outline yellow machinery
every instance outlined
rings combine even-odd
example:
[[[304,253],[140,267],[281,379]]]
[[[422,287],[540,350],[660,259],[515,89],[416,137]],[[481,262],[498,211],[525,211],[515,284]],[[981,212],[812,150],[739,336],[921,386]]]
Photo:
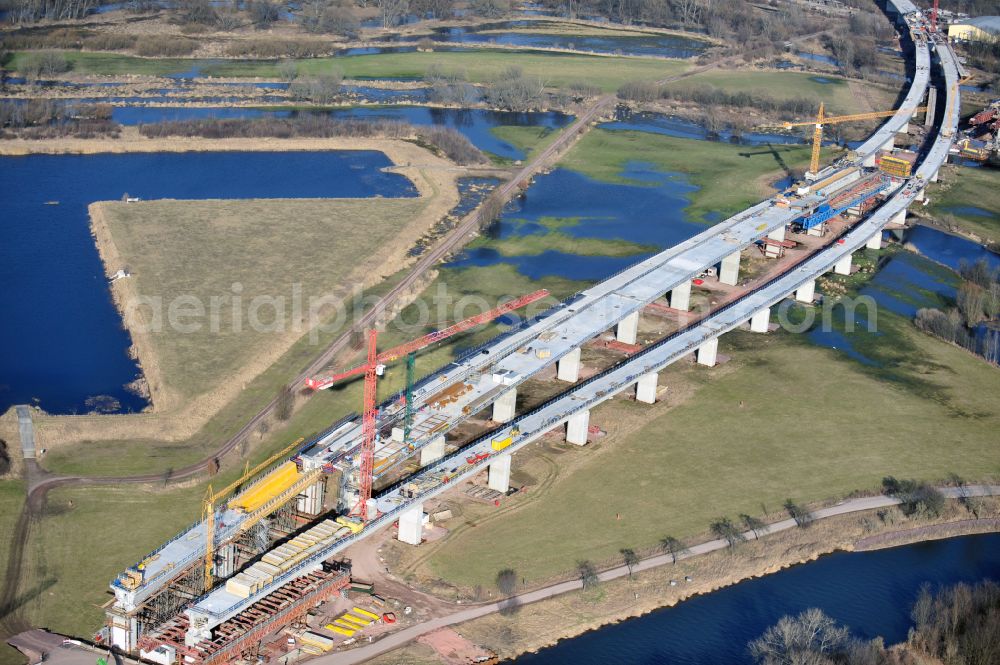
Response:
[[[214,515],[216,502],[241,486],[249,479],[297,447],[304,440],[300,438],[285,448],[254,467],[250,469],[248,463],[242,476],[238,479],[218,492],[214,492],[210,484],[207,490],[203,503],[203,516],[206,526],[206,551],[204,565],[205,591],[212,589],[213,574],[215,530],[215,522]]]
[[[785,128],[814,125],[813,141],[810,165],[810,172],[816,174],[819,170],[819,161],[824,125],[894,116],[898,110],[825,117],[824,104],[821,103],[815,120],[806,122],[784,123]],[[927,107],[918,107],[912,109],[911,113],[925,111]]]

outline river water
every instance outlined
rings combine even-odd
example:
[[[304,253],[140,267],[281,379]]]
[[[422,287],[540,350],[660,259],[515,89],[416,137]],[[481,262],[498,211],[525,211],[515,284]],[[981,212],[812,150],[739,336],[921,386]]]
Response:
[[[570,639],[534,654],[528,654],[511,661],[520,665],[616,665],[704,665],[753,663],[746,646],[782,617],[816,606],[841,623],[848,626],[854,636],[869,640],[881,635],[888,644],[904,641],[911,624],[908,612],[925,582],[935,586],[977,582],[985,578],[1000,579],[1000,534],[987,534],[929,542],[870,552],[835,553],[818,560],[684,601],[677,605]]]

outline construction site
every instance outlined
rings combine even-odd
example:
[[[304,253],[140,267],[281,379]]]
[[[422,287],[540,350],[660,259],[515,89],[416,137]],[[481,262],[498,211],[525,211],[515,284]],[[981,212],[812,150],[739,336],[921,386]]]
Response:
[[[415,357],[422,349],[537,302],[549,294],[541,289],[392,349],[380,349],[374,329],[365,340],[366,361],[349,369],[332,368],[305,381],[306,393],[329,389],[355,378],[365,382],[359,413],[334,422],[317,437],[293,442],[222,489],[209,488],[198,520],[111,581],[112,598],[104,607],[108,621],[95,640],[153,663],[202,665],[308,657],[368,642],[398,627],[412,610],[352,573],[351,546],[387,528],[401,541],[418,547],[441,496],[501,503],[511,490],[512,454],[552,432],[581,447],[602,432],[589,416],[595,405],[627,391],[639,403],[654,404],[659,394],[658,371],[682,359],[707,367],[718,363],[718,337],[740,326],[761,334],[771,330],[771,307],[788,298],[808,306],[817,300],[816,279],[826,273],[852,274],[852,252],[881,248],[883,230],[899,227],[951,152],[969,150],[957,139],[961,66],[934,22],[907,0],[890,0],[889,8],[913,54],[913,78],[897,110],[829,117],[820,103],[817,118],[785,126],[812,126],[812,160],[804,181],[610,277],[456,358],[427,376],[415,377]],[[819,163],[825,125],[887,117],[872,137],[830,166]],[[379,379],[394,362],[405,363],[405,388],[392,396],[378,395]],[[996,136],[998,105],[975,117]]]

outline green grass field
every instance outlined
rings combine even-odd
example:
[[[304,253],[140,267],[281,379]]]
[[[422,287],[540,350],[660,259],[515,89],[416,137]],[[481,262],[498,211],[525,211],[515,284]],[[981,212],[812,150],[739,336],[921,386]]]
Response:
[[[821,75],[798,72],[743,70],[711,70],[668,84],[668,88],[681,90],[708,85],[730,92],[746,92],[778,99],[793,99],[802,98],[815,100],[817,108],[820,101],[826,102],[827,114],[855,113],[860,110],[846,80],[832,75]],[[894,95],[871,84],[870,91],[885,99],[885,110],[891,108]]]
[[[299,73],[307,75],[339,70],[347,79],[404,78],[422,79],[431,65],[439,65],[449,71],[462,70],[471,82],[482,82],[512,66],[520,67],[526,74],[539,76],[550,86],[558,87],[584,81],[607,91],[614,91],[626,80],[655,80],[684,71],[688,66],[686,62],[648,58],[628,58],[499,50],[473,50],[464,52],[393,53],[299,60]],[[153,59],[110,53],[63,51],[74,71],[85,74],[106,75],[138,74],[159,76],[199,69],[204,76],[280,78],[278,61],[264,60]],[[26,51],[13,54],[7,66],[15,72]]]
[[[951,166],[943,169],[941,174],[942,182],[928,185],[927,193],[932,202],[925,210],[939,220],[955,225],[961,230],[975,234],[985,240],[1000,241],[1000,171],[987,168],[964,168]]]
[[[541,501],[534,489],[531,501],[519,510],[491,518],[444,541],[427,564],[435,575],[459,584],[491,586],[498,570],[509,566],[531,581],[571,569],[582,558],[598,560],[617,554],[618,548],[652,546],[667,534],[683,538],[706,531],[710,521],[719,515],[762,514],[762,506],[776,513],[787,496],[805,502],[843,496],[855,490],[875,489],[884,475],[944,480],[951,471],[972,479],[1000,475],[1000,462],[996,455],[996,432],[1000,422],[1000,406],[994,398],[1000,388],[1000,373],[967,354],[910,330],[906,333],[918,355],[910,357],[906,371],[937,387],[933,396],[875,377],[837,352],[814,347],[782,334],[753,338],[742,332],[723,337],[722,352],[734,354],[730,364],[716,369],[674,367],[664,374],[660,385],[696,385],[694,395],[672,411],[619,400],[598,408],[590,423],[607,426],[653,416],[638,429],[622,437],[590,444],[590,449],[563,455],[588,455],[571,473],[560,473]]]
[[[279,334],[295,325],[308,325],[309,299],[340,292],[346,279],[427,205],[424,199],[374,199],[348,200],[155,201],[138,204],[109,204],[106,217],[115,243],[134,275],[136,293],[162,297],[163,329],[150,334],[167,390],[190,399],[233,377]],[[169,304],[181,296],[197,299],[205,310],[203,317],[170,321]],[[253,299],[260,297],[284,299],[283,330],[268,330],[275,317],[275,307],[259,300],[259,308],[254,310]],[[293,288],[301,288],[301,314],[292,313]],[[210,322],[212,297],[219,299],[217,330]],[[242,307],[236,309],[233,283],[241,284]]]
[[[25,486],[23,481],[12,480],[0,480],[0,571],[6,570],[8,553],[11,543],[10,539],[25,499]]]
[[[526,153],[526,161],[529,161],[559,136],[562,130],[541,126],[520,126],[502,125],[490,129],[491,133],[499,139],[512,145]],[[501,158],[494,158],[496,162],[503,163],[511,161]]]
[[[431,65],[437,65],[448,71],[462,70],[470,82],[483,82],[512,66],[521,68],[526,74],[541,77],[549,86],[561,87],[582,81],[599,87],[605,91],[614,91],[624,82],[630,80],[654,80],[684,71],[688,66],[686,62],[644,58],[626,58],[496,50],[477,50],[461,52],[437,52],[393,53],[344,57],[300,61],[300,73],[308,75],[336,69],[343,72],[347,78],[364,79],[399,77],[421,79]],[[225,64],[205,69],[215,75],[233,75]],[[255,74],[263,77],[271,74]]]
[[[34,624],[70,634],[88,637],[102,625],[103,613],[98,607],[108,600],[107,584],[128,565],[132,565],[159,543],[175,534],[198,518],[201,488],[159,492],[139,491],[135,488],[90,488],[58,489],[49,493],[45,512],[36,525],[29,558],[31,587],[40,594],[27,604],[25,614]]]
[[[602,181],[635,184],[620,175],[627,162],[650,162],[663,171],[680,173],[700,189],[691,194],[691,204],[684,210],[691,221],[704,221],[710,213],[724,218],[764,198],[766,194],[759,181],[764,175],[773,174],[775,179],[784,175],[784,169],[789,168],[800,175],[808,166],[809,148],[802,146],[739,146],[632,131],[613,131],[597,129],[588,133],[559,164]],[[835,153],[825,152],[823,161],[830,161]]]

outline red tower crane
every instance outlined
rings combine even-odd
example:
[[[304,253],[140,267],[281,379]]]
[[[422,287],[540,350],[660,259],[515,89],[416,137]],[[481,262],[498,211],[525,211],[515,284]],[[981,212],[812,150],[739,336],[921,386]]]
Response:
[[[367,362],[353,368],[327,377],[306,379],[305,387],[315,390],[325,389],[346,378],[364,373],[364,404],[362,420],[362,442],[360,472],[360,492],[359,503],[352,512],[358,516],[363,524],[368,521],[368,502],[372,494],[377,411],[377,378],[385,364],[476,326],[493,320],[505,314],[548,296],[548,290],[542,289],[505,303],[491,310],[466,319],[381,353],[377,353],[377,332],[373,329],[368,332]],[[411,380],[408,375],[407,396],[407,409],[411,400]]]
[[[931,31],[933,32],[937,32],[937,22],[939,6],[939,0],[934,0],[933,7],[930,15]]]

